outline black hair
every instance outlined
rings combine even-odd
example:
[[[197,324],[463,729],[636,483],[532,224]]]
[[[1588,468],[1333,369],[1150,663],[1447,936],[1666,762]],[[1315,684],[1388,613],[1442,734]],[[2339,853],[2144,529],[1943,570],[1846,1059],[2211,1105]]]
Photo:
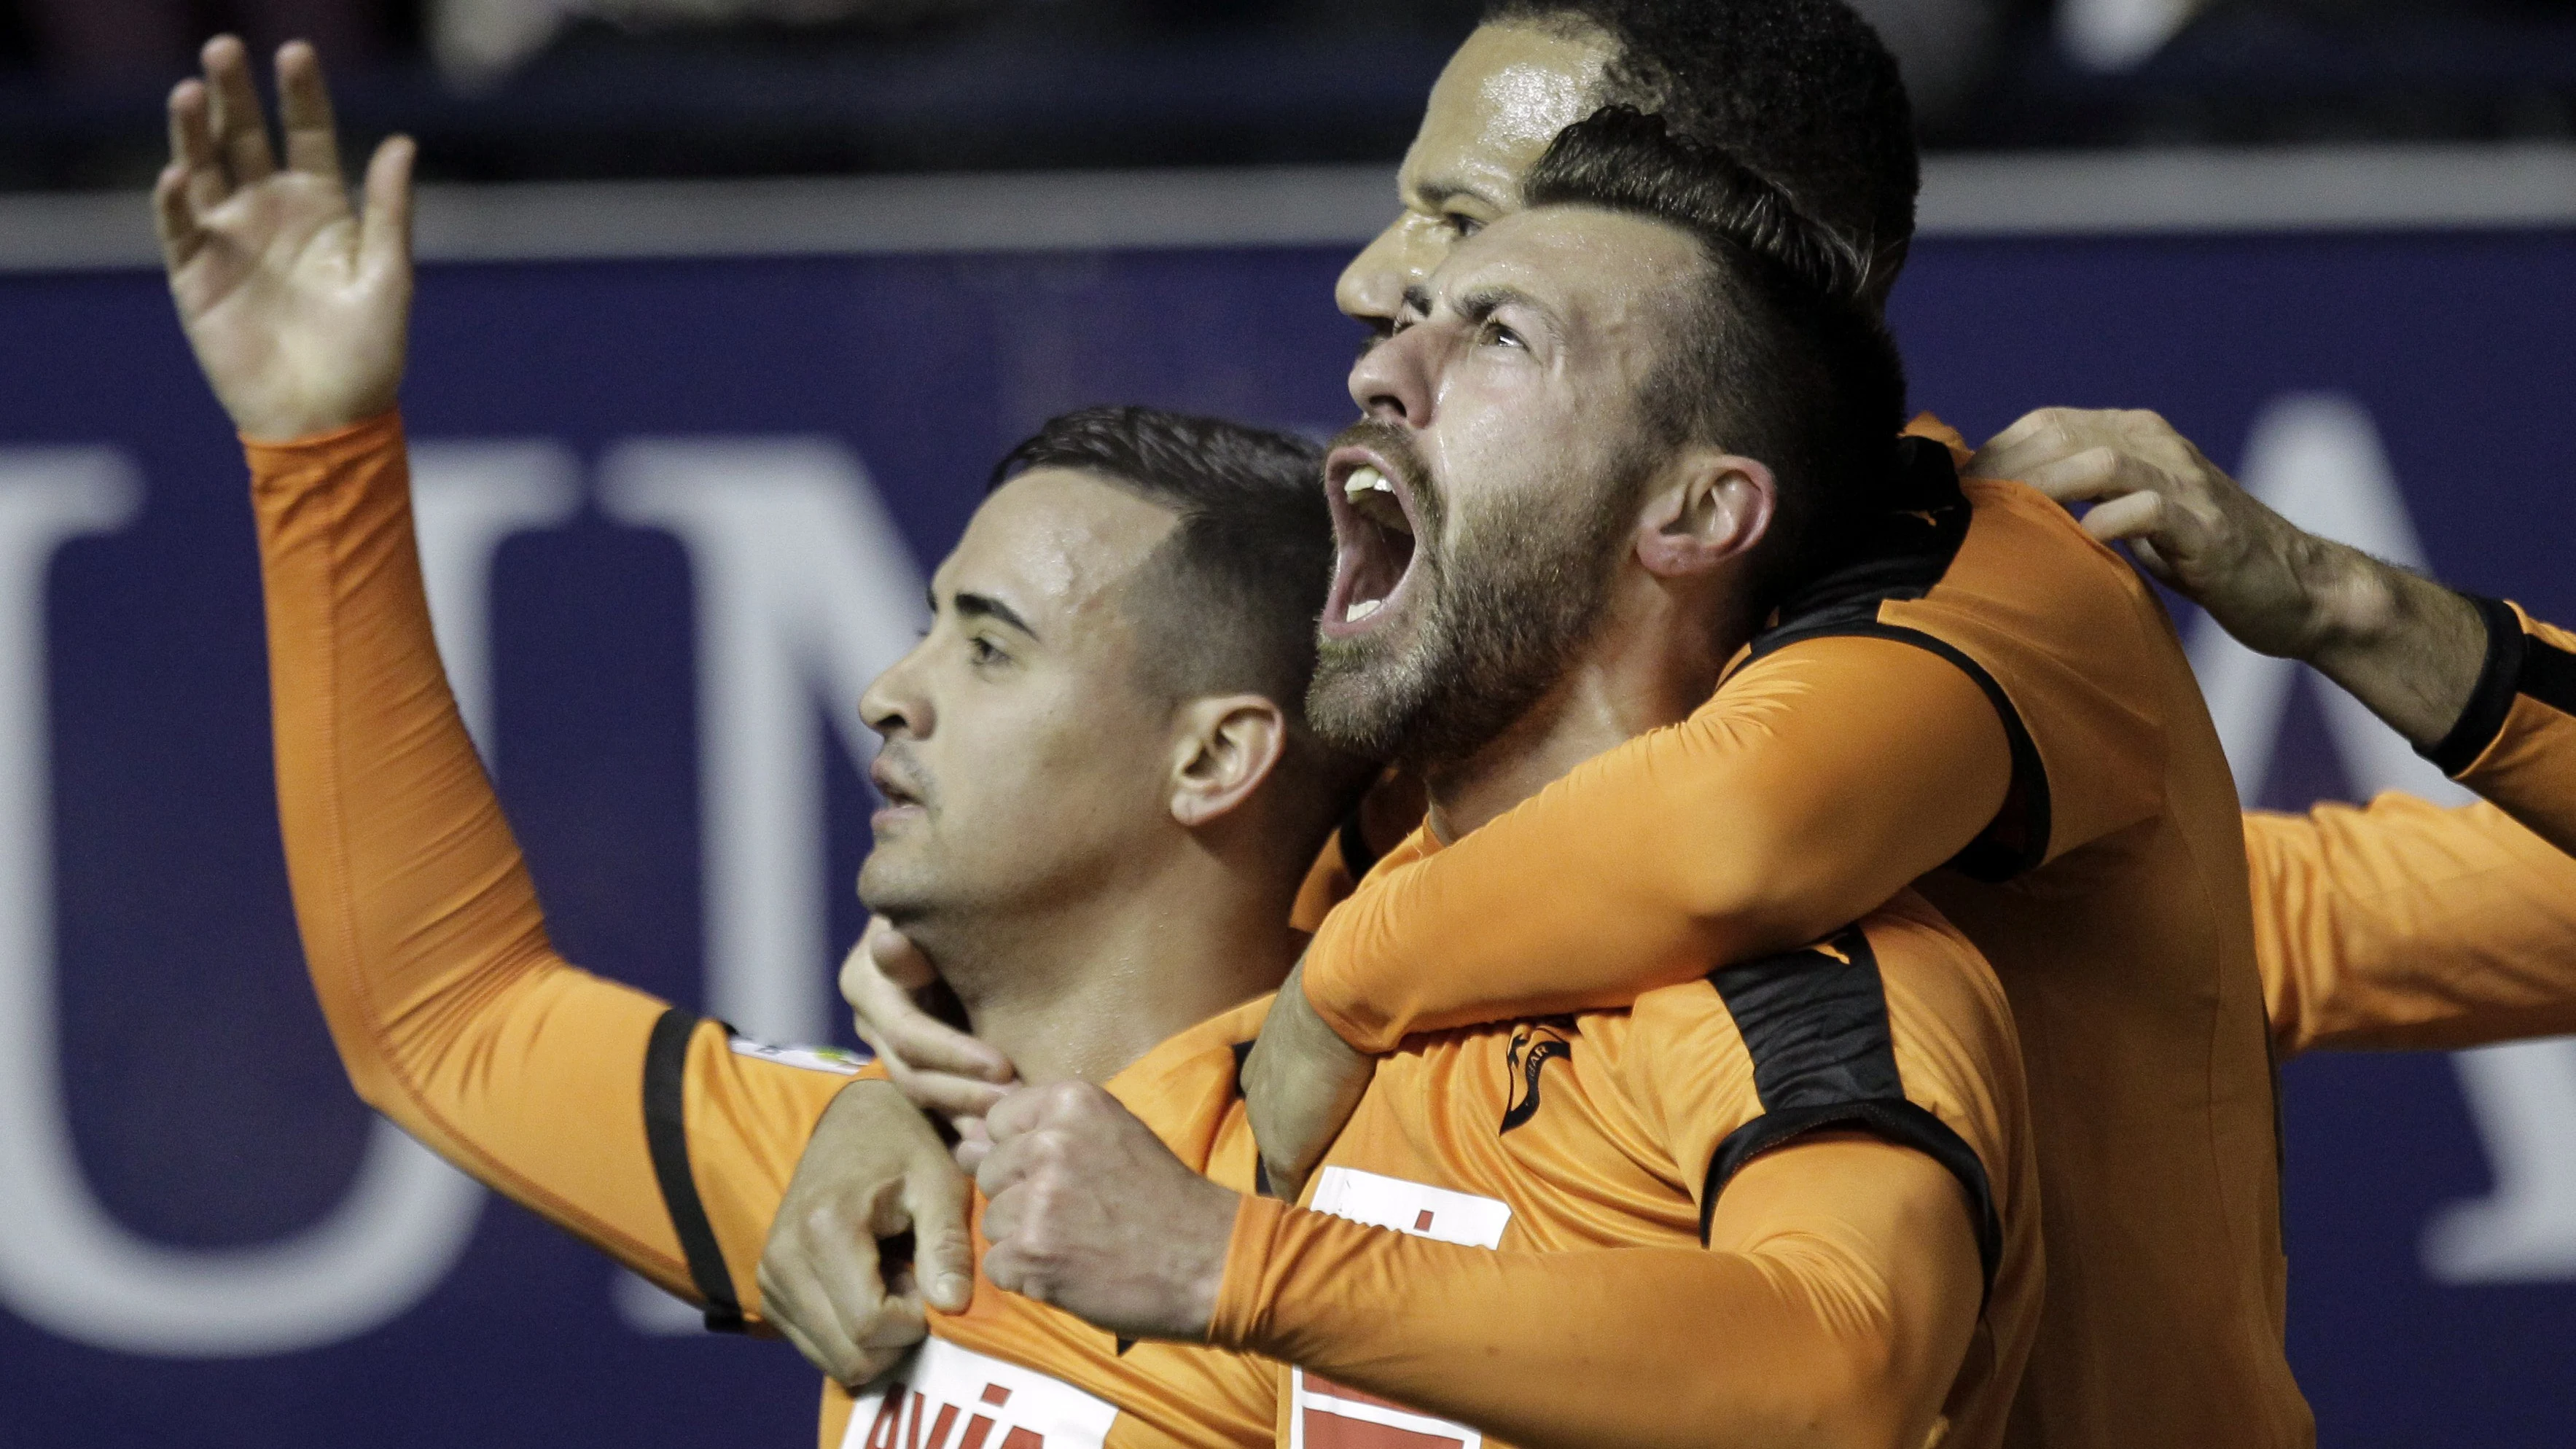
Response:
[[[1919,165],[1911,108],[1896,61],[1871,25],[1842,0],[1486,0],[1482,22],[1605,33],[1617,47],[1604,75],[1604,102],[1664,115],[1675,137],[1688,145],[1722,150],[1793,199],[1800,211],[1845,239],[1868,262],[1864,290],[1881,299],[1903,263],[1913,232]]]
[[[1142,568],[1129,603],[1151,681],[1175,700],[1236,692],[1257,693],[1275,702],[1298,724],[1316,656],[1316,627],[1330,586],[1335,549],[1319,444],[1227,421],[1136,406],[1101,406],[1060,414],[1007,453],[991,475],[993,489],[1031,468],[1064,468],[1092,474],[1174,512],[1179,523]]]
[[[1533,167],[1523,187],[1529,206],[1585,205],[1647,217],[1680,227],[1697,240],[1708,261],[1707,282],[1678,321],[1677,344],[1639,398],[1645,421],[1661,443],[1706,443],[1764,462],[1778,483],[1772,525],[1755,555],[1755,599],[1763,609],[1828,565],[1860,525],[1887,505],[1904,409],[1904,380],[1896,349],[1864,295],[1868,262],[1847,239],[1805,217],[1787,194],[1725,152],[1676,139],[1662,117],[1614,105],[1566,128]]]

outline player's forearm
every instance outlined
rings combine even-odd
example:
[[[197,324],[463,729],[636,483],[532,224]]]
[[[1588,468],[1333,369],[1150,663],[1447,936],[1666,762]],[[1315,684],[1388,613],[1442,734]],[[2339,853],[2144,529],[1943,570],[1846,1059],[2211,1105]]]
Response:
[[[335,1036],[362,1096],[415,1130],[440,1135],[419,1104],[427,1062],[473,1017],[459,1002],[496,1009],[496,982],[547,953],[534,891],[447,691],[430,628],[410,513],[407,465],[398,419],[388,416],[294,444],[248,444],[267,605],[279,811],[305,952]]]
[[[1643,992],[1831,933],[1958,853],[1996,817],[2011,778],[2010,747],[1991,701],[1954,665],[1903,642],[1834,639],[1829,650],[1798,646],[1748,666],[1687,722],[1641,737],[1591,761],[1443,851],[1385,874],[1327,918],[1306,955],[1305,988],[1318,1013],[1354,1047],[1381,1052],[1410,1032],[1626,1003]]]
[[[2339,543],[2310,538],[2298,561],[2298,576],[2311,618],[2305,659],[2352,694],[2420,748],[2431,747],[2453,728],[2469,701],[2485,656],[2486,635],[2475,604],[2452,590]]]
[[[1520,1445],[1888,1445],[1920,1443],[1941,1393],[1898,1372],[1887,1319],[1860,1295],[1820,1294],[1812,1276],[1783,1262],[1693,1248],[1622,1248],[1546,1253],[1490,1251],[1408,1236],[1254,1199],[1240,1217],[1211,1341],[1295,1363],[1336,1383],[1460,1422]]]

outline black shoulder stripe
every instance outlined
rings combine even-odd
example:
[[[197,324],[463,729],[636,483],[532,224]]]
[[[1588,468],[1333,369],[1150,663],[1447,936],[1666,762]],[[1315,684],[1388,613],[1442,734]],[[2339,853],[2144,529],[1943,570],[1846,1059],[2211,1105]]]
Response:
[[[1350,881],[1356,886],[1373,868],[1380,857],[1370,845],[1364,825],[1362,806],[1356,805],[1345,817],[1338,831],[1338,841],[1344,867]]]
[[[1884,986],[1866,933],[1853,926],[1832,939],[1834,953],[1811,947],[1723,969],[1709,976],[1731,1015],[1751,1061],[1762,1113],[1722,1141],[1708,1167],[1700,1208],[1700,1234],[1705,1244],[1715,1204],[1727,1183],[1752,1159],[1818,1130],[1862,1130],[1925,1153],[1957,1177],[1969,1198],[1988,1290],[2000,1258],[2001,1230],[1985,1168],[1963,1139],[1936,1116],[1906,1099],[1894,1054]]]
[[[1705,1245],[1717,1198],[1731,1178],[1753,1159],[1817,1131],[1861,1131],[1924,1153],[1953,1175],[1966,1194],[1977,1239],[1985,1291],[1990,1294],[2000,1261],[2002,1232],[1985,1166],[1965,1140],[1937,1116],[1913,1102],[1900,1098],[1825,1105],[1788,1112],[1768,1112],[1729,1135],[1710,1162],[1701,1204],[1700,1236]]]
[[[2458,721],[2440,741],[2418,752],[2449,776],[2461,774],[2483,754],[2503,728],[2517,693],[2522,691],[2527,657],[2532,645],[2512,608],[2499,600],[2476,595],[2465,595],[2478,609],[2486,627],[2486,648],[2480,677]],[[2544,701],[2566,710],[2569,705],[2541,696]],[[2576,690],[2560,696],[2576,703]]]
[[[644,1065],[643,1104],[649,1149],[655,1174],[695,1286],[706,1303],[705,1322],[710,1331],[743,1332],[744,1318],[722,1251],[701,1201],[690,1164],[684,1109],[685,1068],[689,1043],[702,1018],[676,1007],[666,1010],[651,1029]]]
[[[1827,621],[1810,630],[1776,632],[1755,642],[1753,657],[1808,639],[1828,637],[1872,637],[1913,645],[1946,660],[1967,675],[1988,698],[2006,732],[2012,776],[2006,800],[1994,821],[1947,865],[1977,880],[1994,884],[2012,879],[2044,862],[2050,836],[2052,807],[2047,772],[2030,732],[2008,694],[1984,667],[1944,639],[1920,630],[1877,622],[1873,619]]]

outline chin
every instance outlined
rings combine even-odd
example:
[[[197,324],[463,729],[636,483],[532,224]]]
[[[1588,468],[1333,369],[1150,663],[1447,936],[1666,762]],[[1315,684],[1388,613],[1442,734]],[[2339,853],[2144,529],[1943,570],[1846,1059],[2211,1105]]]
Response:
[[[906,917],[917,915],[928,905],[933,893],[930,873],[915,862],[903,859],[900,853],[880,846],[863,863],[857,882],[859,896],[870,912],[901,924]]]

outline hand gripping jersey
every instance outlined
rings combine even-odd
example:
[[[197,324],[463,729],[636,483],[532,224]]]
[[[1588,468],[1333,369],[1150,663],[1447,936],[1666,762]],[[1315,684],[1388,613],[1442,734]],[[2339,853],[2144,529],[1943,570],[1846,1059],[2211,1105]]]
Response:
[[[733,1041],[720,1026],[569,966],[548,944],[533,885],[445,687],[422,593],[399,423],[391,415],[313,440],[249,447],[267,602],[281,820],[302,940],[334,1040],[362,1097],[460,1167],[675,1293],[706,1306],[711,1326],[760,1329],[757,1267],[770,1221],[816,1120],[855,1068]],[[1007,1449],[1267,1444],[1274,1421],[1274,1370],[1228,1354],[1143,1343],[1122,1354],[1112,1336],[982,1282],[967,1313],[934,1319],[936,1339],[853,1427],[849,1395],[827,1387],[822,1445]],[[1235,1091],[1235,1045],[1258,1025],[1258,1010],[1174,1037],[1109,1084],[1193,1167],[1248,1188],[1254,1154]]]
[[[1867,1272],[1845,1271],[1815,1249],[1854,1220],[1813,1202],[1746,1235],[1717,1210],[1745,1165],[1821,1130],[1867,1133],[1930,1159],[1957,1184],[1985,1278],[1984,1310],[1948,1393],[1934,1438],[1953,1449],[1997,1444],[2039,1320],[2042,1270],[2037,1191],[2017,1044],[2000,988],[1972,946],[1910,894],[1827,942],[1642,995],[1633,1006],[1411,1037],[1387,1059],[1311,1186],[1307,1211],[1255,1202],[1239,1220],[1213,1339],[1287,1360],[1285,1443],[1296,1449],[1415,1449],[1482,1442],[1465,1417],[1519,1443],[1653,1445],[1764,1442],[1846,1391],[1833,1367],[1888,1356]],[[1513,1300],[1464,1303],[1421,1288],[1447,1265],[1493,1261],[1492,1248],[1551,1270]],[[1763,1288],[1726,1296],[1721,1285],[1766,1274]],[[1603,1322],[1629,1324],[1622,1343],[1603,1338]],[[1874,1189],[1865,1176],[1847,1184],[1855,1200]]]
[[[2283,1357],[2284,1285],[2273,1083],[2236,791],[2190,669],[2159,602],[2129,566],[2033,489],[1955,476],[1953,454],[1919,438],[1909,446],[1909,501],[1879,522],[1848,564],[1789,602],[1693,717],[1598,757],[1438,855],[1379,871],[1323,922],[1306,959],[1304,984],[1317,1009],[1355,1044],[1383,1052],[1408,1033],[1608,1005],[1817,937],[1912,883],[1985,954],[2010,1000],[2029,1083],[2051,1273],[2039,1334],[2014,1414],[2012,1442],[2049,1445],[2302,1444],[2314,1428]]]

